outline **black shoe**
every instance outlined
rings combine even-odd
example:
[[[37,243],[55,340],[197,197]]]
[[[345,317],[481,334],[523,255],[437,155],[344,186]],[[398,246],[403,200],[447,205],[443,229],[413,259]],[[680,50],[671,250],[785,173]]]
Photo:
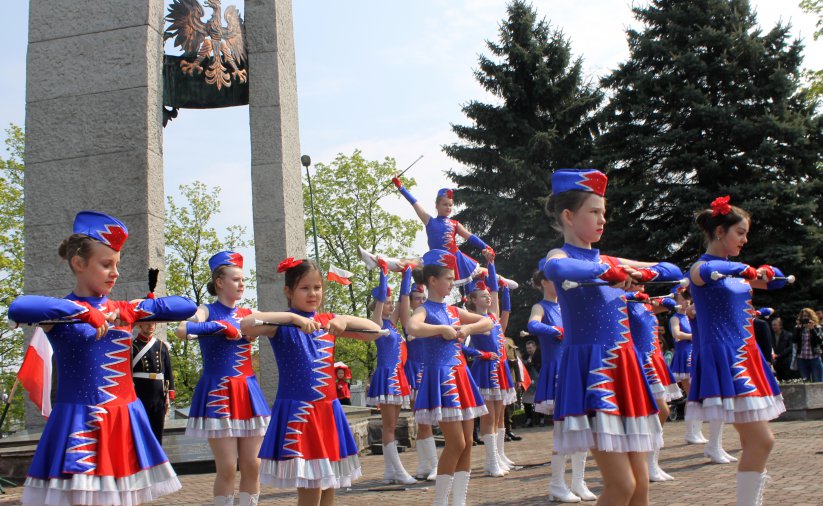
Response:
[[[518,441],[522,440],[522,437],[517,435],[510,431],[506,431],[505,436],[508,441]]]

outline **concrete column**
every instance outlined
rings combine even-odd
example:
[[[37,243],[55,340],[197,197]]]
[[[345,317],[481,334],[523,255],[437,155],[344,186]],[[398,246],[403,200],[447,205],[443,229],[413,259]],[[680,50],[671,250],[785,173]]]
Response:
[[[297,103],[296,73],[291,0],[245,0],[244,7],[249,67],[249,106],[251,145],[251,169],[253,201],[253,220],[256,258],[258,306],[263,310],[285,310],[287,303],[282,291],[284,277],[276,272],[277,264],[286,257],[304,258],[306,254],[305,244]],[[275,398],[277,384],[277,369],[271,348],[267,343],[260,346],[260,383],[270,402]]]
[[[121,300],[145,296],[148,267],[163,267],[164,208],[162,154],[162,41],[164,0],[89,0],[79,3],[75,0],[31,0],[26,78],[25,267],[25,293],[64,296],[74,285],[68,266],[56,255],[60,241],[69,234],[75,213],[86,208],[112,214],[127,224],[130,234],[121,258],[120,279],[112,296]],[[27,409],[27,428],[43,426],[43,419],[32,409]],[[157,291],[163,293],[163,278]]]

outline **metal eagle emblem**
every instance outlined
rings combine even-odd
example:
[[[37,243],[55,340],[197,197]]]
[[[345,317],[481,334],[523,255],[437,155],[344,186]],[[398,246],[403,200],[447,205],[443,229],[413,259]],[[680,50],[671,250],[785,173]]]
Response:
[[[206,0],[204,5],[213,9],[212,17],[205,22],[201,21],[205,15],[204,7],[196,0],[172,0],[166,19],[169,25],[164,34],[164,40],[174,38],[174,45],[183,50],[183,58],[180,62],[181,71],[190,76],[204,72],[204,61],[209,60],[205,73],[205,83],[215,86],[219,90],[225,87],[231,87],[232,79],[237,79],[241,84],[247,81],[247,72],[245,68],[247,57],[244,22],[237,8],[233,5],[226,8],[224,18],[226,25],[221,24],[221,0]],[[225,65],[231,69],[230,73]]]

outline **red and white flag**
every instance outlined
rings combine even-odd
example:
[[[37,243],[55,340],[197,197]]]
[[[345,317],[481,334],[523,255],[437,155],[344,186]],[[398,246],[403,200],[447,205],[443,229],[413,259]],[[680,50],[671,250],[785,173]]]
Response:
[[[330,264],[327,276],[327,280],[336,282],[342,285],[349,285],[353,282],[349,279],[355,274]]]
[[[47,418],[51,412],[51,402],[50,398],[52,381],[52,348],[43,330],[37,327],[25,354],[23,362],[17,374],[18,380],[28,392],[31,401],[39,407],[43,416]]]
[[[520,357],[517,358],[519,368],[521,373],[522,383],[524,391],[528,389],[532,384],[532,380],[524,363]]]

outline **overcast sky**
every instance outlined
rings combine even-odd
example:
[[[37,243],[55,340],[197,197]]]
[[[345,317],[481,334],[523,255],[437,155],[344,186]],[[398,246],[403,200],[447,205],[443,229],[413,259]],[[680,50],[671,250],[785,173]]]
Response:
[[[457,141],[450,129],[451,123],[466,123],[459,107],[470,99],[487,98],[472,76],[479,54],[485,52],[484,40],[497,38],[499,23],[506,14],[504,0],[416,0],[412,2],[315,0],[294,1],[294,27],[297,63],[301,153],[309,154],[314,162],[329,162],[340,152],[349,154],[358,147],[368,160],[394,156],[401,169],[421,155],[425,156],[410,172],[419,182],[415,192],[423,203],[432,202],[437,188],[450,185],[442,171],[459,166],[443,154],[440,146]],[[165,189],[168,195],[176,193],[177,186],[197,180],[223,188],[224,205],[217,227],[239,224],[252,228],[249,167],[250,157],[247,107],[208,111],[183,110],[164,132]],[[584,58],[586,74],[593,80],[603,76],[629,55],[624,30],[636,24],[626,0],[534,0],[534,8],[554,26],[562,29],[571,41],[573,51]],[[28,2],[16,0],[4,4],[3,54],[6,71],[0,94],[0,125],[24,123]],[[764,30],[780,21],[791,22],[793,35],[806,39],[806,67],[823,69],[823,42],[812,41],[815,19],[798,8],[799,0],[752,0]],[[384,207],[407,218],[415,218],[410,206],[400,198],[385,200]],[[220,159],[209,158],[210,151],[201,147],[221,143]],[[426,246],[422,227],[414,246],[422,253]],[[243,2],[224,0],[224,5]]]

